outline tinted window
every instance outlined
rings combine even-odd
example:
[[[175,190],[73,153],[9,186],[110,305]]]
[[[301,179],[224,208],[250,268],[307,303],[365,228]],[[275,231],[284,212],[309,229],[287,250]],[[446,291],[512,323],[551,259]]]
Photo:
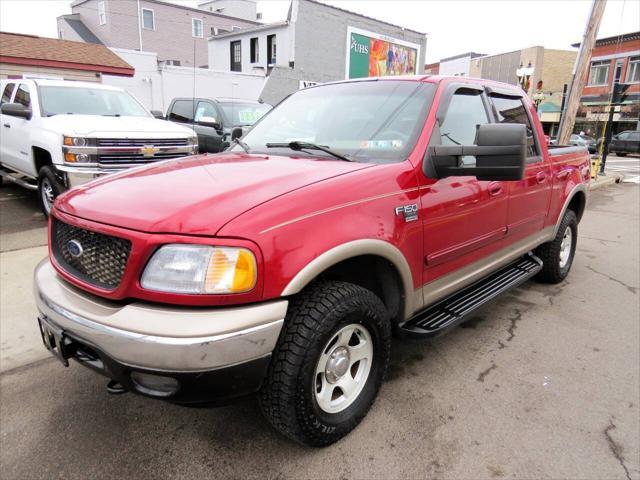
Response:
[[[620,140],[625,140],[629,139],[629,134],[630,133],[624,132],[620,134],[616,137]]]
[[[28,86],[24,84],[20,84],[17,90],[15,95],[14,102],[24,105],[26,107],[30,107],[31,104],[30,99],[30,95]]]
[[[459,91],[453,96],[444,120],[440,128],[441,140],[441,145],[476,145],[476,133],[478,125],[485,124],[489,122],[483,101],[479,91]]]
[[[640,139],[640,132],[632,132],[629,139],[635,141],[639,141]]]
[[[513,123],[526,125],[528,141],[528,156],[538,156],[538,151],[535,143],[533,129],[522,100],[518,98],[510,98],[494,96],[492,98],[495,107],[497,118],[499,123]]]
[[[169,119],[174,121],[181,122],[185,122],[189,123],[193,121],[193,102],[190,100],[179,100],[175,101],[171,111],[169,115]]]
[[[6,103],[10,102],[11,96],[13,91],[14,85],[13,83],[8,83],[5,87],[1,97],[0,104]]]

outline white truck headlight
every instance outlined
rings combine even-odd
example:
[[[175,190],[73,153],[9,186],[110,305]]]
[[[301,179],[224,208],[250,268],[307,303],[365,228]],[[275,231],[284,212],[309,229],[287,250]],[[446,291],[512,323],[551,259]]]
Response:
[[[203,245],[170,244],[161,247],[154,254],[144,270],[141,280],[142,287],[148,290],[186,294],[231,294],[248,292],[255,287],[257,279],[257,266],[254,254],[247,249],[236,247],[215,247]]]

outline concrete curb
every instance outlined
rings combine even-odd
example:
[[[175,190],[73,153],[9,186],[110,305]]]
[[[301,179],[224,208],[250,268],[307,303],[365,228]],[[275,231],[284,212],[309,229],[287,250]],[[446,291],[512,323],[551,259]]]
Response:
[[[595,179],[592,179],[589,186],[589,190],[593,190],[614,184],[615,183],[619,183],[624,179],[624,175],[616,173],[611,175],[610,173],[603,176],[599,176]]]

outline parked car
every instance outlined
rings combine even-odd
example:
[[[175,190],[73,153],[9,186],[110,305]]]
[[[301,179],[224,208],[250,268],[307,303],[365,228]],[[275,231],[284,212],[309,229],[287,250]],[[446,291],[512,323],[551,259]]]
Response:
[[[636,154],[640,153],[640,131],[636,130],[637,131],[624,131],[612,137],[609,147],[609,152],[621,156],[625,156],[630,153],[632,154]]]
[[[536,111],[527,95],[518,87],[481,79],[424,76],[399,80],[392,77],[326,84],[299,90],[272,110],[235,145],[223,154],[198,156],[100,180],[57,198],[50,223],[50,256],[35,269],[35,294],[45,346],[67,366],[70,358],[108,377],[110,392],[131,392],[180,404],[226,403],[257,391],[263,413],[278,431],[303,444],[325,447],[347,434],[363,419],[375,398],[389,364],[392,334],[424,340],[447,332],[497,295],[533,277],[555,284],[567,277],[576,251],[578,224],[584,213],[589,177],[588,150],[575,146],[547,149]]]
[[[590,153],[596,153],[597,149],[597,143],[595,138],[586,135],[580,134],[572,134],[570,138],[570,145],[577,146],[586,147]]]
[[[231,133],[235,127],[250,127],[273,107],[271,105],[255,101],[219,98],[215,99],[197,98],[176,98],[171,103],[167,112],[166,119],[190,127],[197,133],[200,152],[217,153],[229,146]]]
[[[26,188],[38,191],[43,211],[48,216],[55,197],[68,189],[102,175],[159,160],[169,159],[197,153],[197,138],[190,129],[155,119],[137,100],[121,88],[86,82],[43,80],[1,80],[0,85],[2,95],[0,105],[0,120],[2,135],[0,146],[0,175]]]

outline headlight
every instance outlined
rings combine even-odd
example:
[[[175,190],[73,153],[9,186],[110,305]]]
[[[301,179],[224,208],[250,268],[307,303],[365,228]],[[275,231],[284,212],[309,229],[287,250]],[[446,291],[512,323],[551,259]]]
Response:
[[[170,244],[162,247],[154,254],[144,270],[141,280],[142,287],[148,290],[176,293],[191,294],[231,294],[248,292],[254,288],[257,280],[257,269],[255,257],[252,252],[245,248],[227,247],[215,247],[199,245]]]
[[[86,146],[88,143],[86,138],[80,137],[69,137],[65,136],[63,139],[63,144],[66,146],[80,146],[78,147]]]

